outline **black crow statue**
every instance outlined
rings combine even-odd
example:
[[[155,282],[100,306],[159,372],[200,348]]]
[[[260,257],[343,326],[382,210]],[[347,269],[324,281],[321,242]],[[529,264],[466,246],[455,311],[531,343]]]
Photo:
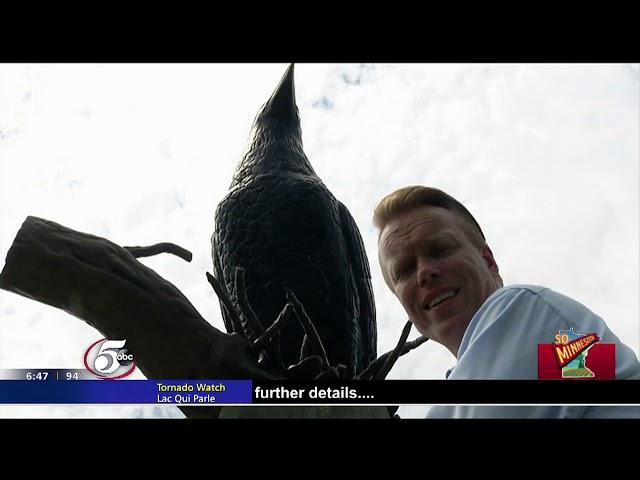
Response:
[[[233,177],[229,192],[218,206],[215,215],[215,231],[212,237],[212,251],[215,276],[231,298],[241,300],[246,295],[245,306],[254,312],[239,311],[239,322],[234,322],[228,308],[222,305],[224,323],[228,332],[236,332],[255,340],[261,333],[254,328],[253,312],[265,329],[274,322],[291,298],[314,324],[322,344],[313,343],[299,322],[288,322],[280,331],[279,351],[264,359],[276,371],[295,364],[311,355],[324,355],[331,366],[340,366],[340,377],[350,378],[359,373],[376,358],[377,333],[375,308],[367,256],[357,225],[346,207],[336,199],[315,172],[303,149],[300,121],[295,99],[294,68],[291,64],[273,94],[254,120],[249,145]],[[247,281],[237,282],[237,271]]]

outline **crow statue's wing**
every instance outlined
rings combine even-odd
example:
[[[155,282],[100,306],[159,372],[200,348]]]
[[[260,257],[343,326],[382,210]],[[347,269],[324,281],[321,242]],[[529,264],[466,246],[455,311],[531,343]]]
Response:
[[[225,286],[224,276],[224,272],[221,264],[218,252],[218,247],[216,244],[215,233],[212,238],[213,267],[214,271],[214,275],[223,287]],[[233,324],[229,315],[221,300],[220,302],[221,311],[223,320],[227,333],[233,333],[234,331]]]
[[[358,322],[360,330],[360,350],[359,354],[360,364],[364,368],[377,357],[377,334],[375,306],[369,265],[365,249],[360,232],[353,218],[347,208],[339,201],[340,224],[345,241],[348,258],[348,263],[351,268],[356,289],[356,294],[359,301]]]

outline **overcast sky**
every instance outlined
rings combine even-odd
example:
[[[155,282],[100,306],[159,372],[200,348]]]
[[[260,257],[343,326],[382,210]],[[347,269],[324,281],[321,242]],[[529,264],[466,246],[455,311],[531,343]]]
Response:
[[[639,297],[639,65],[461,65],[457,64],[345,65],[298,64],[294,75],[306,154],[328,188],[350,209],[361,231],[371,263],[378,316],[379,354],[393,347],[406,320],[405,312],[385,286],[378,268],[372,209],[382,196],[399,187],[417,183],[441,188],[462,201],[479,220],[500,267],[505,284],[524,283],[545,285],[576,299],[603,317],[614,332],[637,353],[640,346]],[[74,229],[105,237],[121,245],[146,245],[169,240],[194,252],[191,264],[167,254],[141,261],[177,286],[208,321],[223,331],[218,301],[203,274],[212,270],[210,250],[214,208],[225,195],[258,109],[269,97],[285,70],[286,64],[156,65],[5,65],[0,65],[0,257],[2,262],[22,222],[28,214],[46,218]],[[82,368],[82,354],[101,334],[67,313],[0,290],[0,368]],[[175,407],[3,407],[0,416],[139,416],[182,417]],[[442,346],[430,342],[400,360],[389,376],[393,379],[442,379],[455,360]],[[402,407],[401,416],[422,416],[428,407]]]

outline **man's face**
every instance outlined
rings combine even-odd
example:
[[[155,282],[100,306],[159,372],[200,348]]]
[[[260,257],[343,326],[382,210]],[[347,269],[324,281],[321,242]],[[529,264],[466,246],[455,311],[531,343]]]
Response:
[[[381,267],[393,290],[419,332],[445,346],[456,355],[464,333],[473,316],[491,293],[501,286],[498,269],[488,245],[481,250],[472,243],[465,231],[463,221],[455,212],[439,207],[424,206],[411,210],[392,220],[385,227],[379,240],[379,255]]]

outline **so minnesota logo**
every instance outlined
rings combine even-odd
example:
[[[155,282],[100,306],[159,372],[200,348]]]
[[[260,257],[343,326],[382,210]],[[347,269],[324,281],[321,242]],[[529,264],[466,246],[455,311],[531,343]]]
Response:
[[[568,330],[560,330],[555,334],[553,343],[545,344],[538,344],[538,379],[591,379],[610,380],[615,379],[615,344],[600,343],[600,337],[594,333],[587,334],[574,332],[573,327]]]
[[[85,351],[84,358],[84,364],[87,370],[96,376],[102,379],[120,379],[129,376],[136,368],[133,355],[125,348],[126,340],[112,340],[105,338],[94,343]]]

